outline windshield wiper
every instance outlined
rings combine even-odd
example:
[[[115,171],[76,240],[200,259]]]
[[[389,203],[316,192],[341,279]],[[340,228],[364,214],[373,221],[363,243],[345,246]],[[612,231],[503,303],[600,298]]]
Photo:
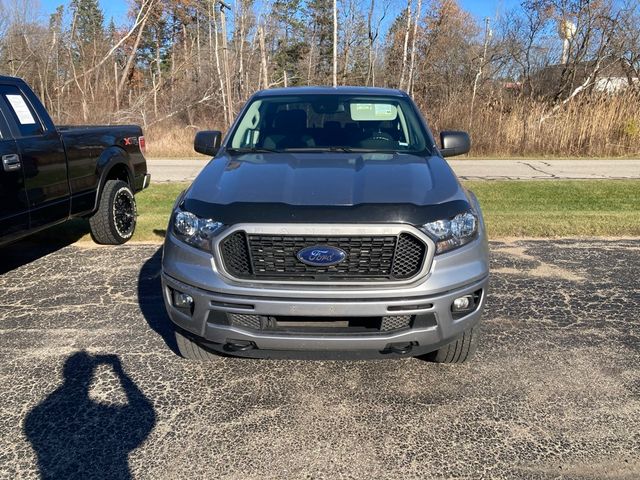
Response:
[[[296,147],[286,148],[282,150],[285,152],[311,152],[309,153],[316,152],[351,152],[358,151],[358,149],[354,149],[350,147],[328,146],[326,147],[322,146],[315,147]]]
[[[227,148],[227,151],[233,153],[281,153],[283,150],[274,149],[263,147],[248,147],[244,148]]]
[[[356,151],[354,149],[354,148],[342,146],[331,146],[333,147],[329,147],[329,150],[333,152],[346,152],[348,153]]]
[[[325,147],[312,147],[290,148],[282,149],[286,152],[335,152],[358,153],[383,153],[388,154],[411,153],[415,153],[412,151],[397,149],[382,149],[359,147],[337,146],[329,146]]]

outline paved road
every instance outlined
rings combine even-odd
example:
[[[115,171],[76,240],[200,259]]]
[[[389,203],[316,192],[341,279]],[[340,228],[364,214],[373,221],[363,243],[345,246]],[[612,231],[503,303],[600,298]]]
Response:
[[[504,160],[452,159],[448,161],[462,179],[500,179],[504,180],[523,179],[626,179],[632,178],[640,179],[640,160]],[[149,159],[148,163],[153,182],[178,181],[191,181],[206,164],[207,159]]]
[[[0,279],[0,479],[60,478],[161,479],[192,478],[271,479],[399,478],[640,479],[640,240],[492,242],[492,285],[482,342],[475,362],[461,366],[438,366],[415,359],[372,361],[267,361],[220,358],[210,363],[191,363],[176,356],[159,291],[159,249],[153,245],[133,245],[111,248],[68,246],[40,258],[37,249],[22,243],[2,252],[5,272]]]

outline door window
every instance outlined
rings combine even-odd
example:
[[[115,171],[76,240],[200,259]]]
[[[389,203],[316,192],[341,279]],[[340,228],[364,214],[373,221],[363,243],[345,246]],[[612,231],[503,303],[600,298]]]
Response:
[[[17,87],[8,85],[0,85],[0,96],[4,102],[5,106],[5,111],[7,111],[15,123],[18,131],[21,137],[25,137],[43,134],[43,128],[34,110]]]

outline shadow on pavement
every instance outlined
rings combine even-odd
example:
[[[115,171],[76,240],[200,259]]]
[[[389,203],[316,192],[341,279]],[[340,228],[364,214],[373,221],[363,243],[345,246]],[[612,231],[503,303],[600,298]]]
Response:
[[[74,243],[89,233],[89,225],[87,220],[83,219],[75,219],[57,226],[50,228],[0,248],[0,275],[20,267],[59,250]]]
[[[166,312],[162,293],[161,280],[161,270],[162,248],[160,247],[144,264],[140,271],[138,279],[138,300],[141,311],[146,321],[151,328],[162,337],[164,341],[167,345],[175,354],[179,355],[173,327],[172,323]]]
[[[80,351],[67,358],[64,367],[64,383],[27,414],[23,427],[26,435],[37,455],[41,478],[46,479],[94,478],[131,479],[127,455],[142,443],[156,424],[156,415],[151,402],[124,371],[117,355],[93,355]],[[125,394],[127,403],[99,403],[89,397],[89,390],[95,369],[100,365],[110,366]],[[110,392],[118,389],[118,385],[109,385]]]

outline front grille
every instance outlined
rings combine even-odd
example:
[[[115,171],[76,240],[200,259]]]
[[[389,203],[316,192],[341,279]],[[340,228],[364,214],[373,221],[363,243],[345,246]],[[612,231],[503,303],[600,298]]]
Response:
[[[228,272],[236,276],[240,277],[251,274],[252,270],[246,239],[245,232],[235,232],[224,240],[221,245],[222,256],[224,260],[225,266]]]
[[[398,235],[360,236],[312,236],[247,234],[242,231],[237,231],[225,238],[220,245],[223,262],[226,270],[235,277],[245,279],[269,279],[280,280],[284,279],[318,281],[346,280],[387,281],[411,279],[421,271],[426,257],[427,247],[421,240],[409,233],[402,233]],[[335,266],[310,266],[298,260],[297,253],[304,248],[318,245],[325,245],[339,248],[347,254],[345,260]]]
[[[295,334],[305,333],[364,334],[386,333],[409,328],[414,318],[412,315],[394,315],[379,317],[349,317],[345,318],[321,317],[304,317],[270,316],[251,314],[242,314],[228,313],[227,317],[230,325],[253,330],[266,331]]]
[[[235,314],[229,313],[227,315],[231,325],[260,330],[262,325],[261,316],[257,315],[247,314]]]
[[[408,327],[410,324],[412,319],[412,315],[395,315],[391,316],[383,316],[380,329],[382,331],[389,331],[401,329]]]
[[[409,234],[404,233],[399,236],[398,244],[396,249],[392,272],[393,277],[402,279],[409,278],[415,275],[420,271],[426,250],[425,244],[415,237]]]

